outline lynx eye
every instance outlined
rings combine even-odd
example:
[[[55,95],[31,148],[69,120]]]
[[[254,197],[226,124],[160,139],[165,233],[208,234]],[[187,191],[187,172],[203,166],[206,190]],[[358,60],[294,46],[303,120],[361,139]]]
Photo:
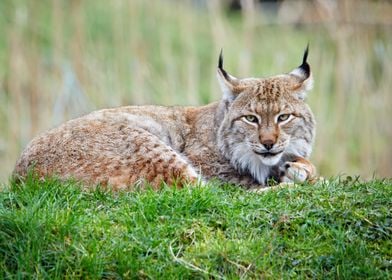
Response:
[[[253,123],[258,123],[258,118],[256,116],[252,115],[247,115],[245,117],[244,115],[244,119],[248,122]]]
[[[279,115],[277,119],[279,121],[277,122],[282,122],[288,120],[291,115],[292,114],[282,114],[280,115]]]

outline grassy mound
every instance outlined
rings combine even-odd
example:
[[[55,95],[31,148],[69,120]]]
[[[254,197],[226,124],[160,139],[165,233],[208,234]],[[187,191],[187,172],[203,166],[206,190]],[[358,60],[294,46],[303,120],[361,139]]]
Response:
[[[192,278],[347,278],[391,278],[392,258],[392,180],[376,180],[369,182],[361,182],[352,178],[339,179],[313,186],[305,185],[271,191],[260,194],[247,192],[232,186],[219,187],[213,185],[203,188],[188,188],[179,190],[166,188],[156,193],[152,190],[115,194],[101,190],[84,191],[74,182],[60,182],[54,179],[43,182],[30,178],[24,184],[10,183],[0,195],[0,278],[141,278],[167,279]]]

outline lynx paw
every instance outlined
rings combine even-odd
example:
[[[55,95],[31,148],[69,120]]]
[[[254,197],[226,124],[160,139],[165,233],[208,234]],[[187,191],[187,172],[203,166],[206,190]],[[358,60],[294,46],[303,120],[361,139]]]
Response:
[[[301,183],[307,181],[312,181],[315,176],[315,167],[308,160],[301,158],[300,158],[295,161],[291,162],[287,162],[283,165],[281,169],[282,175],[280,179],[281,182],[286,183],[292,183],[296,182]]]

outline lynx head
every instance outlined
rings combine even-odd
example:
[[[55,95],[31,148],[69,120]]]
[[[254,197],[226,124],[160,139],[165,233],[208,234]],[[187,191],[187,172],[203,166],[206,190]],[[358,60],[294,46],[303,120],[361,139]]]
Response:
[[[220,103],[217,118],[219,124],[218,137],[219,149],[235,168],[242,172],[249,172],[255,180],[264,185],[271,168],[293,157],[301,157],[306,158],[310,156],[315,130],[315,124],[313,114],[305,101],[307,92],[312,88],[313,81],[309,65],[307,62],[308,46],[304,54],[302,64],[291,72],[266,78],[249,78],[239,79],[227,73],[223,68],[223,57],[220,53],[217,75],[220,86],[223,93],[223,97]]]

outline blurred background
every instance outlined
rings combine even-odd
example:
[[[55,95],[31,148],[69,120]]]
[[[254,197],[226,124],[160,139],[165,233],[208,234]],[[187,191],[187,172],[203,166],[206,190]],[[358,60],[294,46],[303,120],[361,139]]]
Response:
[[[224,48],[225,66],[229,73],[239,77],[257,76],[261,77],[288,72],[300,64],[306,44],[310,42],[310,62],[315,80],[315,86],[308,99],[317,119],[317,136],[312,159],[322,176],[345,174],[367,177],[392,177],[392,1],[330,0],[309,1],[203,0],[110,0],[0,0],[0,181],[6,181],[21,151],[34,136],[67,120],[100,108],[132,104],[199,105],[218,100],[221,96],[215,76],[219,49]]]

